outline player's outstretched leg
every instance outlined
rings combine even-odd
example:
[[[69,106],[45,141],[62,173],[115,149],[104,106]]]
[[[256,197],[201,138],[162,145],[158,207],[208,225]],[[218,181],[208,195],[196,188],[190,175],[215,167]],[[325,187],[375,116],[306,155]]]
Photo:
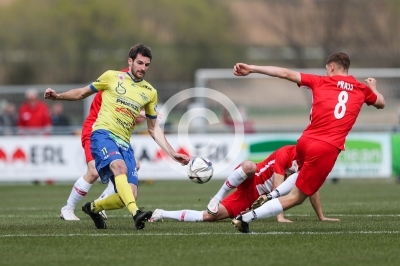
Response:
[[[94,206],[94,202],[86,202],[82,207],[82,211],[89,215],[90,217],[93,221],[95,225],[98,229],[106,229],[107,227],[105,222],[102,216],[97,212],[96,211],[96,207]]]
[[[241,165],[230,174],[220,189],[214,197],[212,197],[207,207],[207,212],[215,216],[218,212],[220,203],[225,196],[246,180],[250,176],[254,175],[256,168],[256,163],[249,161],[243,161]]]
[[[243,221],[243,219],[242,215],[239,215],[233,219],[231,223],[233,224],[235,228],[237,228],[240,232],[245,233],[252,233],[249,228],[249,224],[247,222]]]
[[[265,195],[262,195],[252,203],[251,208],[251,210],[253,210],[261,206],[268,201],[272,199],[272,196],[269,194]]]
[[[147,211],[145,212],[140,209],[138,209],[133,217],[134,223],[135,221],[135,226],[137,230],[141,230],[145,228],[145,222],[149,220],[152,216],[152,211]]]
[[[80,220],[74,213],[74,209],[76,205],[88,192],[92,185],[92,184],[88,182],[85,180],[85,176],[82,176],[75,182],[68,198],[67,201],[66,205],[61,208],[60,213],[60,218],[64,220],[69,221]],[[87,176],[89,172],[89,169],[86,175]]]
[[[102,193],[98,199],[98,200],[101,199],[105,198],[110,195],[115,193],[115,189],[113,184],[110,180],[106,188]],[[99,212],[102,216],[104,220],[107,220],[107,216],[105,212],[105,210],[103,210]]]
[[[155,209],[150,219],[149,218],[149,222],[154,222],[163,221],[163,218],[162,213],[165,211],[162,209]]]

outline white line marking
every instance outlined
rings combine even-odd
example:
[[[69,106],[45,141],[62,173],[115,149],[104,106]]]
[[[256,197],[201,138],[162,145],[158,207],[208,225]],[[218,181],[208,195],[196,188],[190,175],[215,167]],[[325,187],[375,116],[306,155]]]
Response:
[[[245,234],[236,232],[228,233],[215,233],[211,232],[195,233],[142,233],[144,234],[139,233],[125,234],[127,233],[117,234],[62,234],[22,234],[4,235],[0,235],[0,238],[17,237],[70,237],[81,236],[98,237],[129,236],[190,236],[223,235],[329,235],[352,234],[399,234],[400,231],[353,231],[345,232],[347,231],[329,232],[312,232],[308,231],[304,232],[283,232],[275,231],[273,232],[254,232],[250,234]]]
[[[325,214],[326,216],[331,218],[338,217],[400,217],[400,214]],[[0,215],[0,218],[18,218],[16,217],[25,218],[55,218],[55,217],[59,218],[59,214],[40,214],[35,215],[31,214],[32,215],[20,214],[22,215],[14,214],[2,214],[4,215]],[[285,214],[285,217],[315,217],[315,214]],[[132,216],[127,214],[119,215],[111,215],[107,213],[107,216],[116,218],[119,217],[130,217]],[[82,217],[86,217],[86,215],[82,212],[83,213],[76,212],[77,215]]]

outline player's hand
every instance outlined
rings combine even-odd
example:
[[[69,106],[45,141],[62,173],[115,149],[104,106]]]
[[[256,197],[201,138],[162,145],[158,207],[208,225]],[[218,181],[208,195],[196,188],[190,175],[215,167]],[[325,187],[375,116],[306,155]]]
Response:
[[[53,89],[49,88],[47,88],[44,94],[44,98],[47,99],[52,100],[56,100],[57,98],[57,94]]]
[[[234,66],[233,71],[234,75],[239,76],[246,76],[250,74],[250,70],[251,70],[249,65],[242,63],[238,63]]]
[[[367,82],[368,86],[372,88],[376,88],[376,80],[373,78],[368,78],[364,80]]]
[[[285,218],[279,218],[276,220],[280,223],[292,223],[292,221]]]
[[[140,163],[138,159],[135,157],[136,166],[136,170],[139,171],[140,167]]]
[[[287,219],[286,220],[283,214],[284,213],[281,213],[277,215],[277,221],[281,223],[292,223],[292,221]]]
[[[189,156],[185,155],[186,154],[177,153],[173,155],[173,158],[179,162],[183,165],[187,165],[188,164],[190,160]]]
[[[324,218],[320,218],[320,221],[336,222],[340,221],[341,220],[336,218],[332,218],[322,217]]]

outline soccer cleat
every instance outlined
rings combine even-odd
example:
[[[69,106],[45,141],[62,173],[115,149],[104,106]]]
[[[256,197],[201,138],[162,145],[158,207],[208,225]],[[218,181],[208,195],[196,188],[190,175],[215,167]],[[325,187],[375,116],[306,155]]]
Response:
[[[82,207],[82,211],[89,215],[90,217],[93,221],[95,225],[98,229],[106,229],[107,227],[105,222],[101,214],[97,213],[94,213],[91,208],[91,202],[86,202]]]
[[[211,198],[211,199],[208,205],[207,206],[207,212],[210,214],[215,215],[217,214],[219,209],[219,205],[220,201],[219,200],[215,198]]]
[[[240,232],[245,233],[252,233],[249,228],[249,224],[248,223],[243,221],[242,219],[242,215],[238,215],[237,217],[233,219],[231,223],[233,224],[235,228],[239,230]]]
[[[272,199],[272,197],[268,194],[266,195],[262,195],[257,199],[255,200],[251,206],[252,211],[253,210],[261,206],[268,201]]]
[[[67,221],[80,220],[74,213],[74,210],[66,206],[65,206],[61,208],[60,218]]]
[[[99,214],[104,218],[102,219],[107,220],[108,217],[107,216],[105,212],[105,210],[100,211]]]
[[[162,214],[163,210],[161,209],[155,209],[150,219],[149,218],[149,222],[152,222],[163,221]]]
[[[136,213],[133,217],[135,224],[135,226],[137,230],[141,230],[145,228],[145,221],[146,221],[151,218],[152,214],[152,212],[150,211],[143,212],[141,209],[138,209]]]

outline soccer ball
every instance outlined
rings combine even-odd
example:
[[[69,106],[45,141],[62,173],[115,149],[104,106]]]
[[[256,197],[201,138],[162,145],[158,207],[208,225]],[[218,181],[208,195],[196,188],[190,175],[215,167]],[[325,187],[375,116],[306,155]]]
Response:
[[[212,178],[213,174],[213,167],[211,161],[206,158],[200,157],[194,157],[189,163],[187,167],[187,172],[189,179],[195,183],[202,184],[207,182]]]

